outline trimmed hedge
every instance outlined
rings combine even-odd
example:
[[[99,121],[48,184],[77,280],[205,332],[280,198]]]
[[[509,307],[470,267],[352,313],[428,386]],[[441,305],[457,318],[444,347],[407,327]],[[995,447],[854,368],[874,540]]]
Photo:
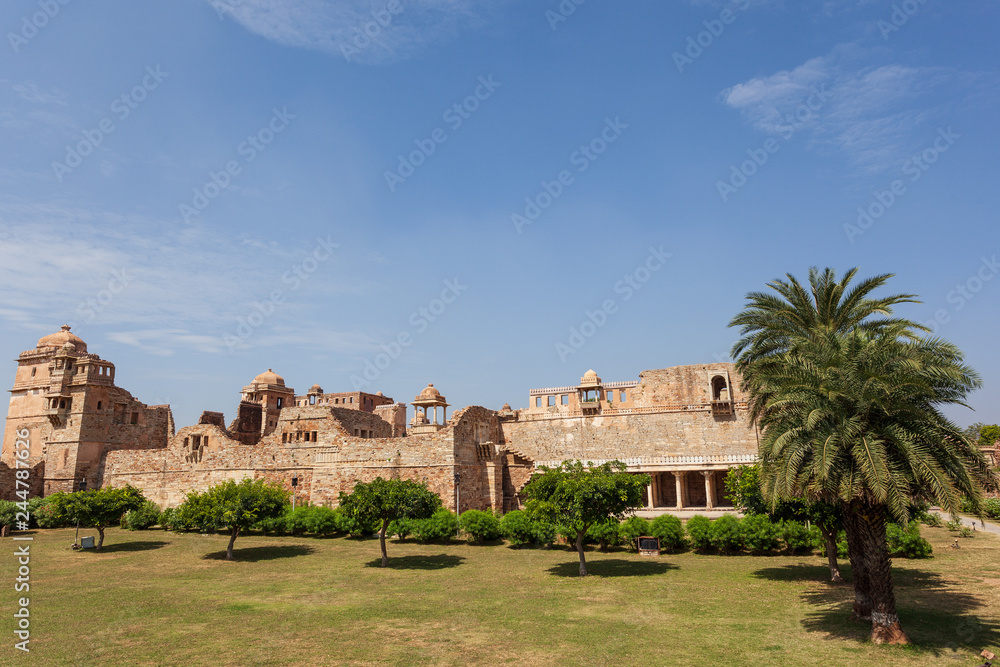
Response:
[[[668,514],[664,514],[651,521],[649,535],[655,537],[659,538],[661,549],[671,552],[682,550],[686,547],[687,543],[683,525],[681,521],[678,517]]]
[[[464,512],[459,518],[459,526],[463,532],[469,535],[474,543],[480,544],[484,542],[498,540],[502,535],[501,524],[494,513],[472,509]]]

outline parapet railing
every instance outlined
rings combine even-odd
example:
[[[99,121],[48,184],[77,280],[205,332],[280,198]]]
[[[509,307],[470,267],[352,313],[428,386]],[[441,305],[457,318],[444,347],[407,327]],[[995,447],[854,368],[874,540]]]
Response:
[[[758,458],[755,454],[733,454],[731,455],[681,455],[654,457],[624,458],[614,459],[595,459],[583,458],[584,463],[590,463],[594,465],[599,465],[616,460],[623,462],[628,468],[641,468],[651,466],[697,464],[752,464],[757,462]],[[564,461],[537,461],[534,465],[538,466],[557,467]]]
[[[699,403],[695,404],[666,404],[658,406],[623,408],[603,408],[599,416],[617,416],[635,414],[641,414],[702,411],[707,412],[712,410],[712,403]],[[519,419],[525,421],[534,421],[578,417],[584,416],[581,409],[567,409],[551,412],[535,412],[521,411]],[[748,403],[744,401],[731,403],[735,409],[747,409]]]

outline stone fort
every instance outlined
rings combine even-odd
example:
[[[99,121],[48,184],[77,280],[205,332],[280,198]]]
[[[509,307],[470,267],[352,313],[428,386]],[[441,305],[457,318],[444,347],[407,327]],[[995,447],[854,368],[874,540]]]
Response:
[[[592,369],[577,384],[528,390],[526,409],[466,407],[449,412],[450,403],[431,383],[410,401],[413,417],[407,421],[408,406],[380,393],[326,392],[317,383],[300,395],[272,370],[261,373],[242,389],[234,417],[227,423],[222,413],[204,411],[196,424],[176,429],[169,405],[146,405],[115,383],[115,365],[88,351],[86,343],[66,327],[39,340],[35,348],[19,354],[0,458],[0,496],[13,500],[15,455],[25,449],[32,496],[87,488],[133,485],[163,508],[181,503],[187,493],[230,479],[263,478],[283,484],[301,502],[335,506],[341,491],[350,492],[356,483],[380,477],[426,481],[450,509],[491,509],[502,512],[520,507],[519,492],[537,467],[574,459],[599,463],[618,458],[633,472],[650,474],[646,509],[710,509],[730,506],[721,493],[727,469],[756,461],[758,431],[748,418],[747,405],[732,364],[689,365],[641,372],[638,380],[604,382]]]

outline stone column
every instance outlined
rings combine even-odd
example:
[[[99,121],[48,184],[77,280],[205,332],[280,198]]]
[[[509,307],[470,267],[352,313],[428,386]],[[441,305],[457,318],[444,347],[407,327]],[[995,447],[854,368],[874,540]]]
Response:
[[[673,472],[674,476],[676,489],[676,509],[680,510],[684,507],[683,496],[683,479],[684,473],[678,472]]]
[[[652,510],[655,506],[654,503],[653,488],[652,483],[647,486],[647,494],[648,508]]]
[[[715,505],[715,491],[713,481],[714,472],[703,472],[705,479],[706,497],[707,509],[713,509]]]
[[[652,489],[653,493],[652,504],[654,508],[660,505],[659,473],[653,472],[655,473],[651,473],[651,481]]]

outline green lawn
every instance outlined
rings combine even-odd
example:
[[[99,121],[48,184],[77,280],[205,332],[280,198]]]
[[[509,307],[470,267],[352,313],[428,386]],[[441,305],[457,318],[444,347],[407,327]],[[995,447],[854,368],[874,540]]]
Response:
[[[576,554],[566,549],[513,549],[500,545],[389,543],[390,569],[378,569],[378,540],[242,537],[236,542],[237,563],[224,562],[225,536],[109,530],[104,553],[70,551],[73,529],[36,532],[32,545],[31,656],[12,649],[14,543],[6,537],[0,569],[11,583],[4,583],[1,664],[90,665],[200,665],[467,664],[471,663],[661,665],[975,665],[983,647],[1000,653],[1000,538],[979,533],[956,550],[947,547],[955,538],[943,528],[923,528],[936,550],[932,560],[895,562],[895,579],[901,619],[915,646],[901,648],[877,647],[866,642],[868,627],[848,622],[852,590],[824,583],[828,573],[821,557],[721,557],[687,553],[646,559],[623,551],[587,554],[591,576],[578,579]]]

